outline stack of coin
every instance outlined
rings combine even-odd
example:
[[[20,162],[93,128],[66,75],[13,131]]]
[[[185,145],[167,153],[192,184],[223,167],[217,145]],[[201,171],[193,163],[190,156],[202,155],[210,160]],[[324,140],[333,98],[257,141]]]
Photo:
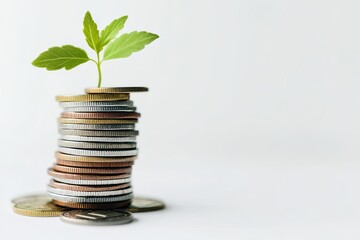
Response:
[[[47,171],[52,178],[48,186],[48,193],[55,204],[65,207],[84,209],[105,209],[124,208],[130,205],[133,196],[131,182],[132,165],[137,157],[136,137],[139,133],[134,129],[140,115],[130,99],[130,93],[149,91],[143,87],[132,87],[128,88],[85,88],[86,94],[73,96],[58,96],[57,100],[63,109],[59,122],[59,129],[60,137],[56,154],[56,164]]]

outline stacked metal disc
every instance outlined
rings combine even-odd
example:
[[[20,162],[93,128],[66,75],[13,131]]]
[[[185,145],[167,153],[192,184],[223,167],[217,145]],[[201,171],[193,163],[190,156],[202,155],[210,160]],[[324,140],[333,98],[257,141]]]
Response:
[[[130,93],[147,91],[149,89],[142,87],[132,87],[128,88],[85,88],[86,94],[73,96],[58,96],[57,100],[63,110],[59,119],[59,129],[60,137],[58,141],[58,150],[56,154],[56,164],[47,171],[52,178],[48,186],[48,193],[55,204],[65,207],[87,209],[101,209],[124,208],[130,206],[133,195],[131,184],[131,178],[132,166],[138,154],[136,139],[138,133],[135,129],[135,125],[138,121],[140,114],[136,112],[136,108],[130,98]]]

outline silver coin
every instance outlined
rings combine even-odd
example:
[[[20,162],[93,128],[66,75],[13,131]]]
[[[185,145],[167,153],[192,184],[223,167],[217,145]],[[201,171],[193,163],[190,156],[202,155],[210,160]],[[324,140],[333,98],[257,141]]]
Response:
[[[91,124],[59,124],[59,128],[62,129],[84,130],[134,130],[135,128],[135,124]]]
[[[61,195],[49,192],[48,193],[49,197],[55,200],[62,201],[62,202],[81,203],[105,203],[114,202],[123,201],[127,200],[132,199],[133,195],[132,193],[124,195],[120,195],[103,197],[81,197],[69,196]]]
[[[129,223],[133,221],[133,217],[132,213],[126,211],[118,210],[72,210],[68,211],[61,212],[60,219],[63,221],[69,223],[87,225],[105,226],[106,225],[119,225]]]
[[[63,111],[66,112],[134,112],[136,111],[136,107],[120,106],[81,106],[79,107],[72,107],[64,108]]]
[[[88,130],[79,130],[63,129],[59,129],[59,133],[62,135],[72,135],[83,136],[102,137],[123,137],[136,136],[138,135],[138,131],[133,131],[129,130],[125,131],[108,131]]]
[[[104,157],[121,157],[134,156],[138,154],[138,150],[137,149],[131,150],[115,150],[111,151],[107,150],[86,150],[70,148],[60,147],[59,146],[58,150],[63,153],[73,155],[85,156]]]
[[[85,197],[104,197],[109,196],[122,195],[132,193],[132,189],[131,187],[124,189],[109,191],[92,192],[84,191],[75,191],[62,189],[54,188],[50,186],[48,186],[47,191],[51,193],[62,195],[70,196]]]
[[[132,149],[136,148],[136,143],[105,143],[85,142],[81,142],[62,140],[58,140],[58,145],[61,147],[73,148],[82,149],[128,149]]]
[[[67,179],[55,177],[53,177],[54,180],[60,182],[69,184],[80,185],[110,185],[127,183],[131,182],[131,178],[114,179],[108,180],[83,180],[71,179]]]
[[[74,141],[91,142],[136,142],[136,137],[89,137],[85,136],[67,135],[63,135],[59,137],[64,140]]]
[[[82,102],[60,102],[60,106],[64,108],[77,107],[85,107],[104,106],[126,106],[130,107],[133,106],[133,101],[129,100],[127,101],[108,101]]]

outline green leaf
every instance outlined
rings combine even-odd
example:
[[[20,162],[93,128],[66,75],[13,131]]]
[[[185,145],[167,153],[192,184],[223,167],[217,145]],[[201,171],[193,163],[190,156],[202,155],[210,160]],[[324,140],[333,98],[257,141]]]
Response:
[[[123,17],[116,19],[109,24],[103,31],[102,30],[100,35],[101,43],[101,48],[102,48],[107,45],[110,41],[114,39],[119,32],[119,31],[123,29],[125,23],[128,17],[129,16],[123,16]]]
[[[85,13],[83,24],[84,27],[83,32],[86,38],[86,40],[89,46],[98,53],[101,51],[100,42],[99,31],[97,25],[92,18],[92,17],[89,11]]]
[[[54,47],[50,48],[46,51],[40,54],[32,63],[35,67],[45,68],[48,70],[58,70],[62,68],[69,70],[77,66],[90,60],[87,55],[85,51],[79,48],[75,47],[71,45],[65,45],[60,47]]]
[[[119,58],[124,58],[128,57],[133,53],[142,50],[145,46],[146,45],[150,43],[159,37],[158,35],[151,33],[143,31],[141,32],[134,31],[134,32],[124,34],[119,37],[111,42],[109,44],[105,49],[104,54],[104,60],[107,60]]]

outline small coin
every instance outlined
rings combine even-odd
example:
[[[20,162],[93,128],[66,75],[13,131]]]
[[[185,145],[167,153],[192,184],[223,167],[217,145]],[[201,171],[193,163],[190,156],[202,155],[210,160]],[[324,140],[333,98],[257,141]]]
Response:
[[[133,221],[133,216],[130,212],[117,210],[73,210],[67,211],[62,213],[60,217],[62,221],[69,223],[85,225],[105,226],[106,225],[118,225],[125,224],[129,223]]]
[[[136,137],[89,137],[85,136],[67,135],[63,135],[59,138],[61,139],[70,141],[89,142],[105,142],[103,143],[110,142],[114,143],[119,142],[136,142]]]
[[[84,112],[64,112],[60,114],[62,118],[89,119],[136,119],[141,117],[140,113],[134,112],[102,112],[104,113],[97,112],[92,112],[88,113]]]
[[[137,107],[114,106],[116,107],[110,106],[97,106],[93,107],[74,107],[64,108],[64,112],[135,112]]]
[[[104,175],[84,174],[78,174],[59,172],[51,168],[48,169],[48,174],[53,177],[56,178],[66,179],[83,180],[106,180],[125,179],[130,178],[130,174],[122,174]]]
[[[99,124],[59,124],[59,128],[61,129],[65,129],[84,130],[133,130],[135,129],[135,125],[133,124],[113,124],[109,125]]]
[[[81,130],[63,129],[59,129],[59,133],[62,135],[74,135],[78,136],[97,137],[131,137],[136,136],[140,133],[138,131],[128,130],[115,130],[111,131],[89,130]]]
[[[64,95],[58,96],[56,97],[56,101],[61,102],[73,102],[92,101],[109,101],[128,100],[129,98],[129,94],[127,93],[118,93],[116,94],[95,94],[75,95]]]
[[[52,166],[55,171],[68,173],[81,174],[91,174],[102,175],[121,174],[126,173],[130,174],[132,170],[132,168],[131,167],[119,168],[94,168],[74,167],[70,167],[56,164],[56,165]]]
[[[85,91],[87,93],[98,93],[96,94],[103,93],[123,93],[140,92],[146,92],[150,90],[146,87],[110,87],[108,88],[86,88]]]
[[[67,166],[75,167],[94,168],[107,168],[126,167],[131,166],[135,163],[133,161],[129,162],[87,162],[75,161],[61,160],[57,159],[57,164]]]
[[[25,196],[21,198],[14,199],[13,202],[14,202],[13,211],[18,214],[26,216],[41,217],[52,217],[59,216],[61,212],[62,211],[67,209],[60,207],[59,207],[52,203],[52,201],[48,196],[44,195],[33,195],[31,196]]]
[[[127,183],[131,182],[131,178],[112,179],[110,180],[85,180],[69,179],[54,177],[54,180],[59,182],[76,185],[115,185]]]
[[[48,187],[47,190],[50,193],[61,195],[79,197],[106,197],[110,196],[123,195],[127,194],[132,193],[132,189],[131,187],[124,189],[109,191],[98,191],[94,192],[84,191],[76,191],[60,189],[54,188],[52,187]]]
[[[83,150],[79,149],[62,147],[58,147],[59,152],[61,152],[67,154],[82,156],[86,156],[105,157],[121,157],[134,156],[138,154],[138,150],[137,149],[129,150],[111,150],[113,151],[107,150]]]
[[[109,101],[91,102],[61,102],[60,105],[62,108],[81,107],[87,107],[106,106],[125,106],[132,107],[133,105],[133,101],[129,100],[125,101]]]
[[[46,195],[39,193],[40,194],[25,195],[18,197],[15,198],[11,200],[12,204],[22,203],[21,202],[32,200],[33,201],[34,201],[38,199],[40,201],[44,199],[44,196],[47,197]]]
[[[102,197],[79,197],[62,195],[49,192],[48,193],[49,197],[55,200],[61,201],[64,202],[86,203],[102,203],[115,202],[124,201],[132,199],[133,195],[134,194],[130,193],[125,195],[121,195]]]
[[[134,213],[139,212],[144,212],[160,210],[165,208],[165,204],[161,201],[153,199],[140,197],[134,197],[131,204],[126,210]]]
[[[123,149],[132,149],[136,148],[136,143],[132,142],[128,143],[107,143],[87,142],[82,142],[72,141],[62,140],[58,140],[58,145],[61,147],[71,148],[84,149],[99,149],[103,150],[108,149],[118,149],[116,150]]]
[[[66,202],[55,200],[53,200],[54,204],[61,206],[70,208],[83,209],[97,209],[95,210],[104,209],[108,209],[123,208],[129,206],[131,202],[131,200],[122,201],[118,202],[100,203],[80,203]]]
[[[66,190],[77,191],[99,192],[104,191],[113,191],[123,189],[130,187],[130,183],[126,183],[117,185],[107,185],[101,186],[103,185],[93,186],[83,186],[67,184],[55,181],[52,179],[51,178],[49,185],[50,186],[54,188]]]
[[[136,119],[85,119],[67,118],[59,118],[59,123],[72,124],[133,124],[138,122],[138,120]]]
[[[66,154],[64,154],[60,152],[56,152],[55,155],[56,159],[61,160],[73,161],[86,162],[93,162],[106,163],[106,162],[110,163],[115,162],[113,163],[120,162],[118,163],[125,162],[130,162],[134,161],[137,157],[138,156],[122,157],[94,157],[82,156],[78,156]]]

